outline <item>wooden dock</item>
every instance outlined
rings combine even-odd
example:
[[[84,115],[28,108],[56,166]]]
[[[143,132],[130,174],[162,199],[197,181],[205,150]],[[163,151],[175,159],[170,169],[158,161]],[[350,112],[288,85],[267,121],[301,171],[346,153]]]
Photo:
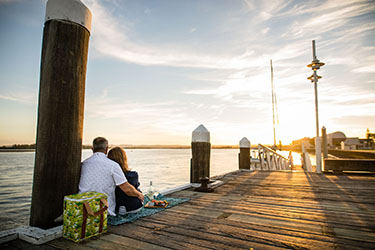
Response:
[[[347,175],[329,175],[299,172],[290,172],[240,171],[226,175],[221,179],[225,184],[215,189],[215,193],[201,193],[195,192],[190,189],[177,192],[170,196],[177,197],[188,197],[190,201],[151,216],[138,220],[133,223],[110,227],[109,232],[100,237],[77,244],[61,238],[42,245],[44,249],[178,249],[375,249],[375,176]],[[18,240],[1,245],[10,249],[26,249],[33,246]]]

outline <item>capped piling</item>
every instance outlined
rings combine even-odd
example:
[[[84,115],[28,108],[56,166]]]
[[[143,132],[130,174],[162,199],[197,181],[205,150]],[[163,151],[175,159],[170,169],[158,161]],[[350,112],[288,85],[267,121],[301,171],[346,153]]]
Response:
[[[241,139],[239,143],[240,148],[239,159],[239,169],[250,169],[250,158],[251,160],[250,151],[251,144],[250,141],[245,137]]]
[[[326,159],[328,158],[328,151],[327,138],[326,129],[323,125],[322,130],[322,138],[323,154],[323,158]]]
[[[191,170],[190,183],[199,183],[201,178],[210,177],[210,152],[211,148],[210,137],[210,133],[203,125],[199,125],[192,133],[192,141],[191,145],[192,153],[191,166]]]
[[[48,0],[46,8],[41,61],[39,98],[36,149],[31,210],[30,225],[42,228],[50,228],[58,225],[53,221],[63,213],[63,199],[65,195],[77,193],[80,175],[83,126],[85,87],[88,48],[92,16],[90,11],[80,0]]]

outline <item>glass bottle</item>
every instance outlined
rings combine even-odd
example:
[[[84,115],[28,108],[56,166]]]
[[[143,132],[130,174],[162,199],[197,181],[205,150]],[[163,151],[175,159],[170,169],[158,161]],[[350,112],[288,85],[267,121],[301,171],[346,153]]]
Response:
[[[157,198],[159,194],[154,188],[152,184],[152,181],[150,181],[150,183],[146,196],[150,199],[148,200],[156,199],[157,199]]]
[[[149,199],[150,200],[154,199],[153,198],[154,190],[152,185],[152,181],[150,181],[149,187],[147,191],[146,195]]]

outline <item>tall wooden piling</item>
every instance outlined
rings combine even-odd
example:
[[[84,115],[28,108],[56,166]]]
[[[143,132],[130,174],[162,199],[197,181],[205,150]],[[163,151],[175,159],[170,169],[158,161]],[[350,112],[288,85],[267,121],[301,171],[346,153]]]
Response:
[[[323,125],[322,130],[322,138],[323,154],[323,158],[326,159],[328,158],[328,151],[327,138],[326,129]]]
[[[210,177],[210,152],[211,148],[210,139],[210,133],[203,125],[199,125],[192,133],[192,141],[191,145],[192,151],[191,168],[191,172],[190,183],[199,183],[201,178],[206,177]]]
[[[91,12],[80,0],[49,0],[47,4],[42,48],[38,116],[35,163],[30,221],[30,225],[42,228],[50,228],[56,226],[54,219],[60,216],[63,211],[63,196],[77,192],[79,183],[83,127],[85,85],[88,47],[91,25]]]
[[[250,153],[250,148],[251,144],[249,140],[245,137],[241,139],[239,143],[240,148],[239,159],[239,169],[250,169],[250,158],[251,160]]]

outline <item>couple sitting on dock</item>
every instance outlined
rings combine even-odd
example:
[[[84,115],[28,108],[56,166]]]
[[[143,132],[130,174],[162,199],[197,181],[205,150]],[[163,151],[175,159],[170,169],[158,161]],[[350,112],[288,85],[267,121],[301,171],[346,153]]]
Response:
[[[138,176],[137,172],[129,170],[125,151],[119,147],[112,148],[109,152],[108,151],[108,141],[102,137],[98,137],[94,139],[92,148],[93,152],[92,156],[81,163],[81,174],[79,186],[79,193],[93,191],[108,194],[108,214],[112,216],[119,214],[123,215],[129,213],[133,213],[137,212],[142,208],[144,197],[141,191],[138,189],[139,185]],[[108,157],[105,155],[108,153]]]

